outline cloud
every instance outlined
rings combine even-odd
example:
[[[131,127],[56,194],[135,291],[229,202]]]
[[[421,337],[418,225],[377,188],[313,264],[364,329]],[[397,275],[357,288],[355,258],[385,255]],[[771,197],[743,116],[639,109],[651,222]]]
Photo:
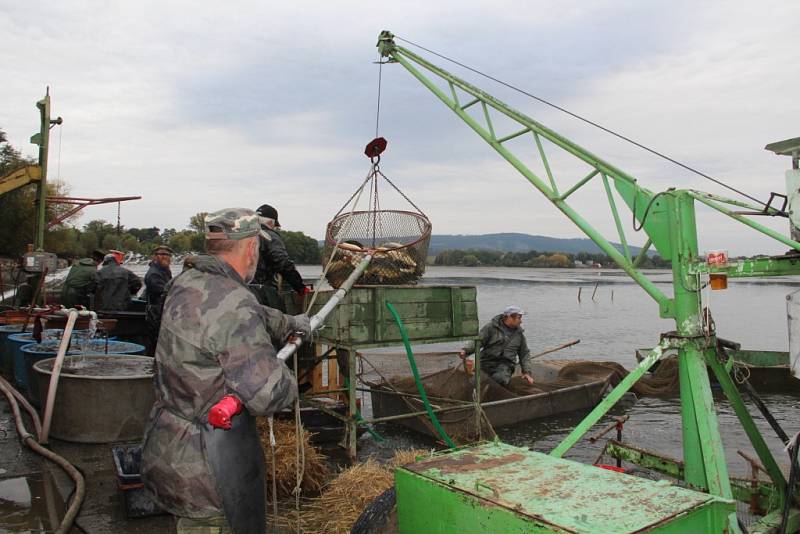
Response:
[[[51,84],[54,113],[65,118],[61,133],[54,129],[50,168],[70,183],[74,196],[142,195],[145,199],[122,206],[122,223],[128,226],[184,227],[192,214],[229,204],[254,207],[268,201],[279,207],[284,225],[320,238],[328,221],[366,175],[368,164],[361,151],[375,132],[376,42],[379,30],[388,29],[596,120],[758,196],[781,190],[788,161],[762,151],[765,143],[797,135],[793,99],[799,76],[786,50],[794,50],[794,24],[800,9],[786,2],[706,4],[687,2],[607,2],[416,2],[366,7],[362,2],[310,3],[68,2],[4,2],[0,14],[0,43],[15,56],[3,66],[0,124],[13,144],[33,154],[28,138],[38,126],[35,102]],[[435,231],[446,233],[513,231],[568,237],[581,235],[551,204],[399,65],[384,65],[380,130],[391,142],[381,167],[432,219]],[[718,187],[446,61],[420,52],[439,65],[469,80],[634,175],[654,191],[674,185],[719,191]],[[616,234],[600,184],[574,198],[575,208],[613,238]],[[700,214],[710,241],[743,253],[784,248],[751,237],[731,238],[731,230]],[[566,184],[581,176],[582,166],[553,153],[551,164]],[[116,206],[89,208],[82,219],[116,219]],[[543,177],[530,142],[514,146]]]

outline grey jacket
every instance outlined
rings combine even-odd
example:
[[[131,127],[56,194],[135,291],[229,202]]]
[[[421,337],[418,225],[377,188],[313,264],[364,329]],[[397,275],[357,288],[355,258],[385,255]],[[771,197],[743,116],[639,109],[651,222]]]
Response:
[[[124,311],[129,307],[132,298],[142,287],[142,280],[131,271],[118,265],[115,261],[107,261],[97,274],[97,288],[95,293],[94,308],[98,311]]]
[[[501,365],[514,367],[518,359],[523,373],[532,374],[532,363],[523,328],[519,327],[515,329],[508,328],[502,321],[503,314],[496,316],[488,323],[481,328],[479,335],[481,339],[481,364],[490,367]],[[474,343],[470,342],[464,348],[467,355],[475,353]]]

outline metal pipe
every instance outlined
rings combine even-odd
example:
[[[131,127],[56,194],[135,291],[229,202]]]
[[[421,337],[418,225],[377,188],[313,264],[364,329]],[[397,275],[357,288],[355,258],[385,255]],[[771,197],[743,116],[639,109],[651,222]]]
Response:
[[[53,365],[52,374],[49,385],[43,420],[41,438],[40,442],[47,445],[52,417],[53,408],[59,380],[61,368],[78,314],[78,310],[70,310],[68,318],[62,338],[60,342],[59,349]]]
[[[417,399],[421,399],[422,398],[418,395],[396,391],[389,391],[371,388],[356,387],[357,391],[387,395],[405,397]],[[466,401],[458,399],[450,399],[432,396],[428,396],[429,400],[444,402],[460,403],[470,406],[474,403],[471,401]]]
[[[322,326],[324,321],[330,313],[343,299],[367,267],[373,258],[372,254],[367,254],[351,274],[320,310],[319,312],[310,318],[310,333],[314,332]],[[300,338],[295,338],[284,346],[277,354],[277,358],[284,361],[288,360],[302,344],[303,340]]]

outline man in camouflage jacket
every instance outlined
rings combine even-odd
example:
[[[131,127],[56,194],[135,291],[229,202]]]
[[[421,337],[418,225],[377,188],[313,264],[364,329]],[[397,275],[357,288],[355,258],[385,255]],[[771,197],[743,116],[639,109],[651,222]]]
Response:
[[[529,384],[533,384],[532,371],[532,361],[523,330],[521,326],[522,317],[526,312],[515,306],[508,306],[502,314],[496,316],[480,330],[481,345],[480,362],[481,371],[485,372],[495,381],[504,386],[508,384],[513,374],[518,359],[522,369],[523,377]],[[474,343],[468,343],[466,347],[459,352],[462,358],[475,352]]]
[[[263,501],[263,456],[254,423],[243,435],[208,425],[208,412],[223,396],[232,395],[241,401],[245,410],[234,417],[235,421],[252,420],[254,415],[269,415],[291,404],[296,394],[296,381],[286,365],[275,357],[274,342],[298,330],[309,333],[308,316],[288,316],[259,304],[247,285],[257,266],[259,225],[256,213],[242,208],[232,208],[210,214],[206,220],[206,247],[210,255],[174,280],[165,300],[156,356],[156,400],[143,444],[142,477],[146,487],[161,507],[179,517],[178,532],[200,527],[222,532],[242,532],[231,519],[232,507],[229,498],[232,491],[247,495],[253,487]],[[232,462],[251,462],[246,471],[257,477],[253,486],[236,488],[237,483],[226,479],[226,470],[214,467],[220,452]],[[209,436],[221,436],[225,449],[214,451]],[[257,457],[241,458],[241,440],[246,442],[246,451],[258,450]],[[256,526],[245,529],[262,533],[265,529],[263,513]],[[225,444],[224,439],[230,435],[231,442]]]

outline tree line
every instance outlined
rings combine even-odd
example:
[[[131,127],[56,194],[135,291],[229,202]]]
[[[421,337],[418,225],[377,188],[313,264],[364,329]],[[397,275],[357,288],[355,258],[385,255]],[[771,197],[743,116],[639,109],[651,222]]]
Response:
[[[156,245],[166,244],[177,253],[204,252],[204,218],[207,213],[201,212],[190,217],[187,227],[182,229],[153,227],[145,228],[125,228],[100,219],[90,221],[79,228],[74,225],[77,215],[45,232],[45,250],[69,259],[89,256],[94,249],[130,251],[144,255],[150,254]],[[24,253],[28,244],[33,242],[35,223],[35,185],[29,185],[0,196],[0,256],[16,257]],[[289,254],[296,263],[312,264],[321,262],[320,248],[316,240],[298,231],[280,231]],[[23,166],[37,164],[33,159],[25,157],[7,141],[5,133],[0,128],[0,178]],[[48,180],[48,196],[69,196],[69,189],[65,183]],[[47,205],[46,220],[51,221],[66,209],[57,205]]]
[[[149,255],[155,246],[163,244],[167,245],[177,253],[204,252],[204,233],[203,220],[206,213],[198,213],[190,218],[188,228],[179,230],[172,228],[161,229],[157,227],[141,228],[132,228],[118,227],[103,220],[93,220],[85,224],[82,229],[73,227],[57,230],[61,235],[60,241],[47,249],[64,257],[72,258],[88,256],[94,248],[130,251],[144,255]],[[281,231],[280,233],[289,254],[296,263],[305,264],[319,263],[321,261],[320,250],[316,240],[298,231]]]
[[[445,250],[435,255],[434,265],[475,267],[480,266],[507,267],[560,268],[577,268],[576,261],[581,261],[581,265],[588,266],[599,264],[605,267],[616,265],[610,257],[602,253],[594,253],[582,252],[575,254],[559,252],[549,253],[534,250],[523,252],[504,252],[500,251],[468,249],[469,250]],[[664,260],[658,255],[645,257],[640,264],[641,268],[671,268],[671,262]]]

